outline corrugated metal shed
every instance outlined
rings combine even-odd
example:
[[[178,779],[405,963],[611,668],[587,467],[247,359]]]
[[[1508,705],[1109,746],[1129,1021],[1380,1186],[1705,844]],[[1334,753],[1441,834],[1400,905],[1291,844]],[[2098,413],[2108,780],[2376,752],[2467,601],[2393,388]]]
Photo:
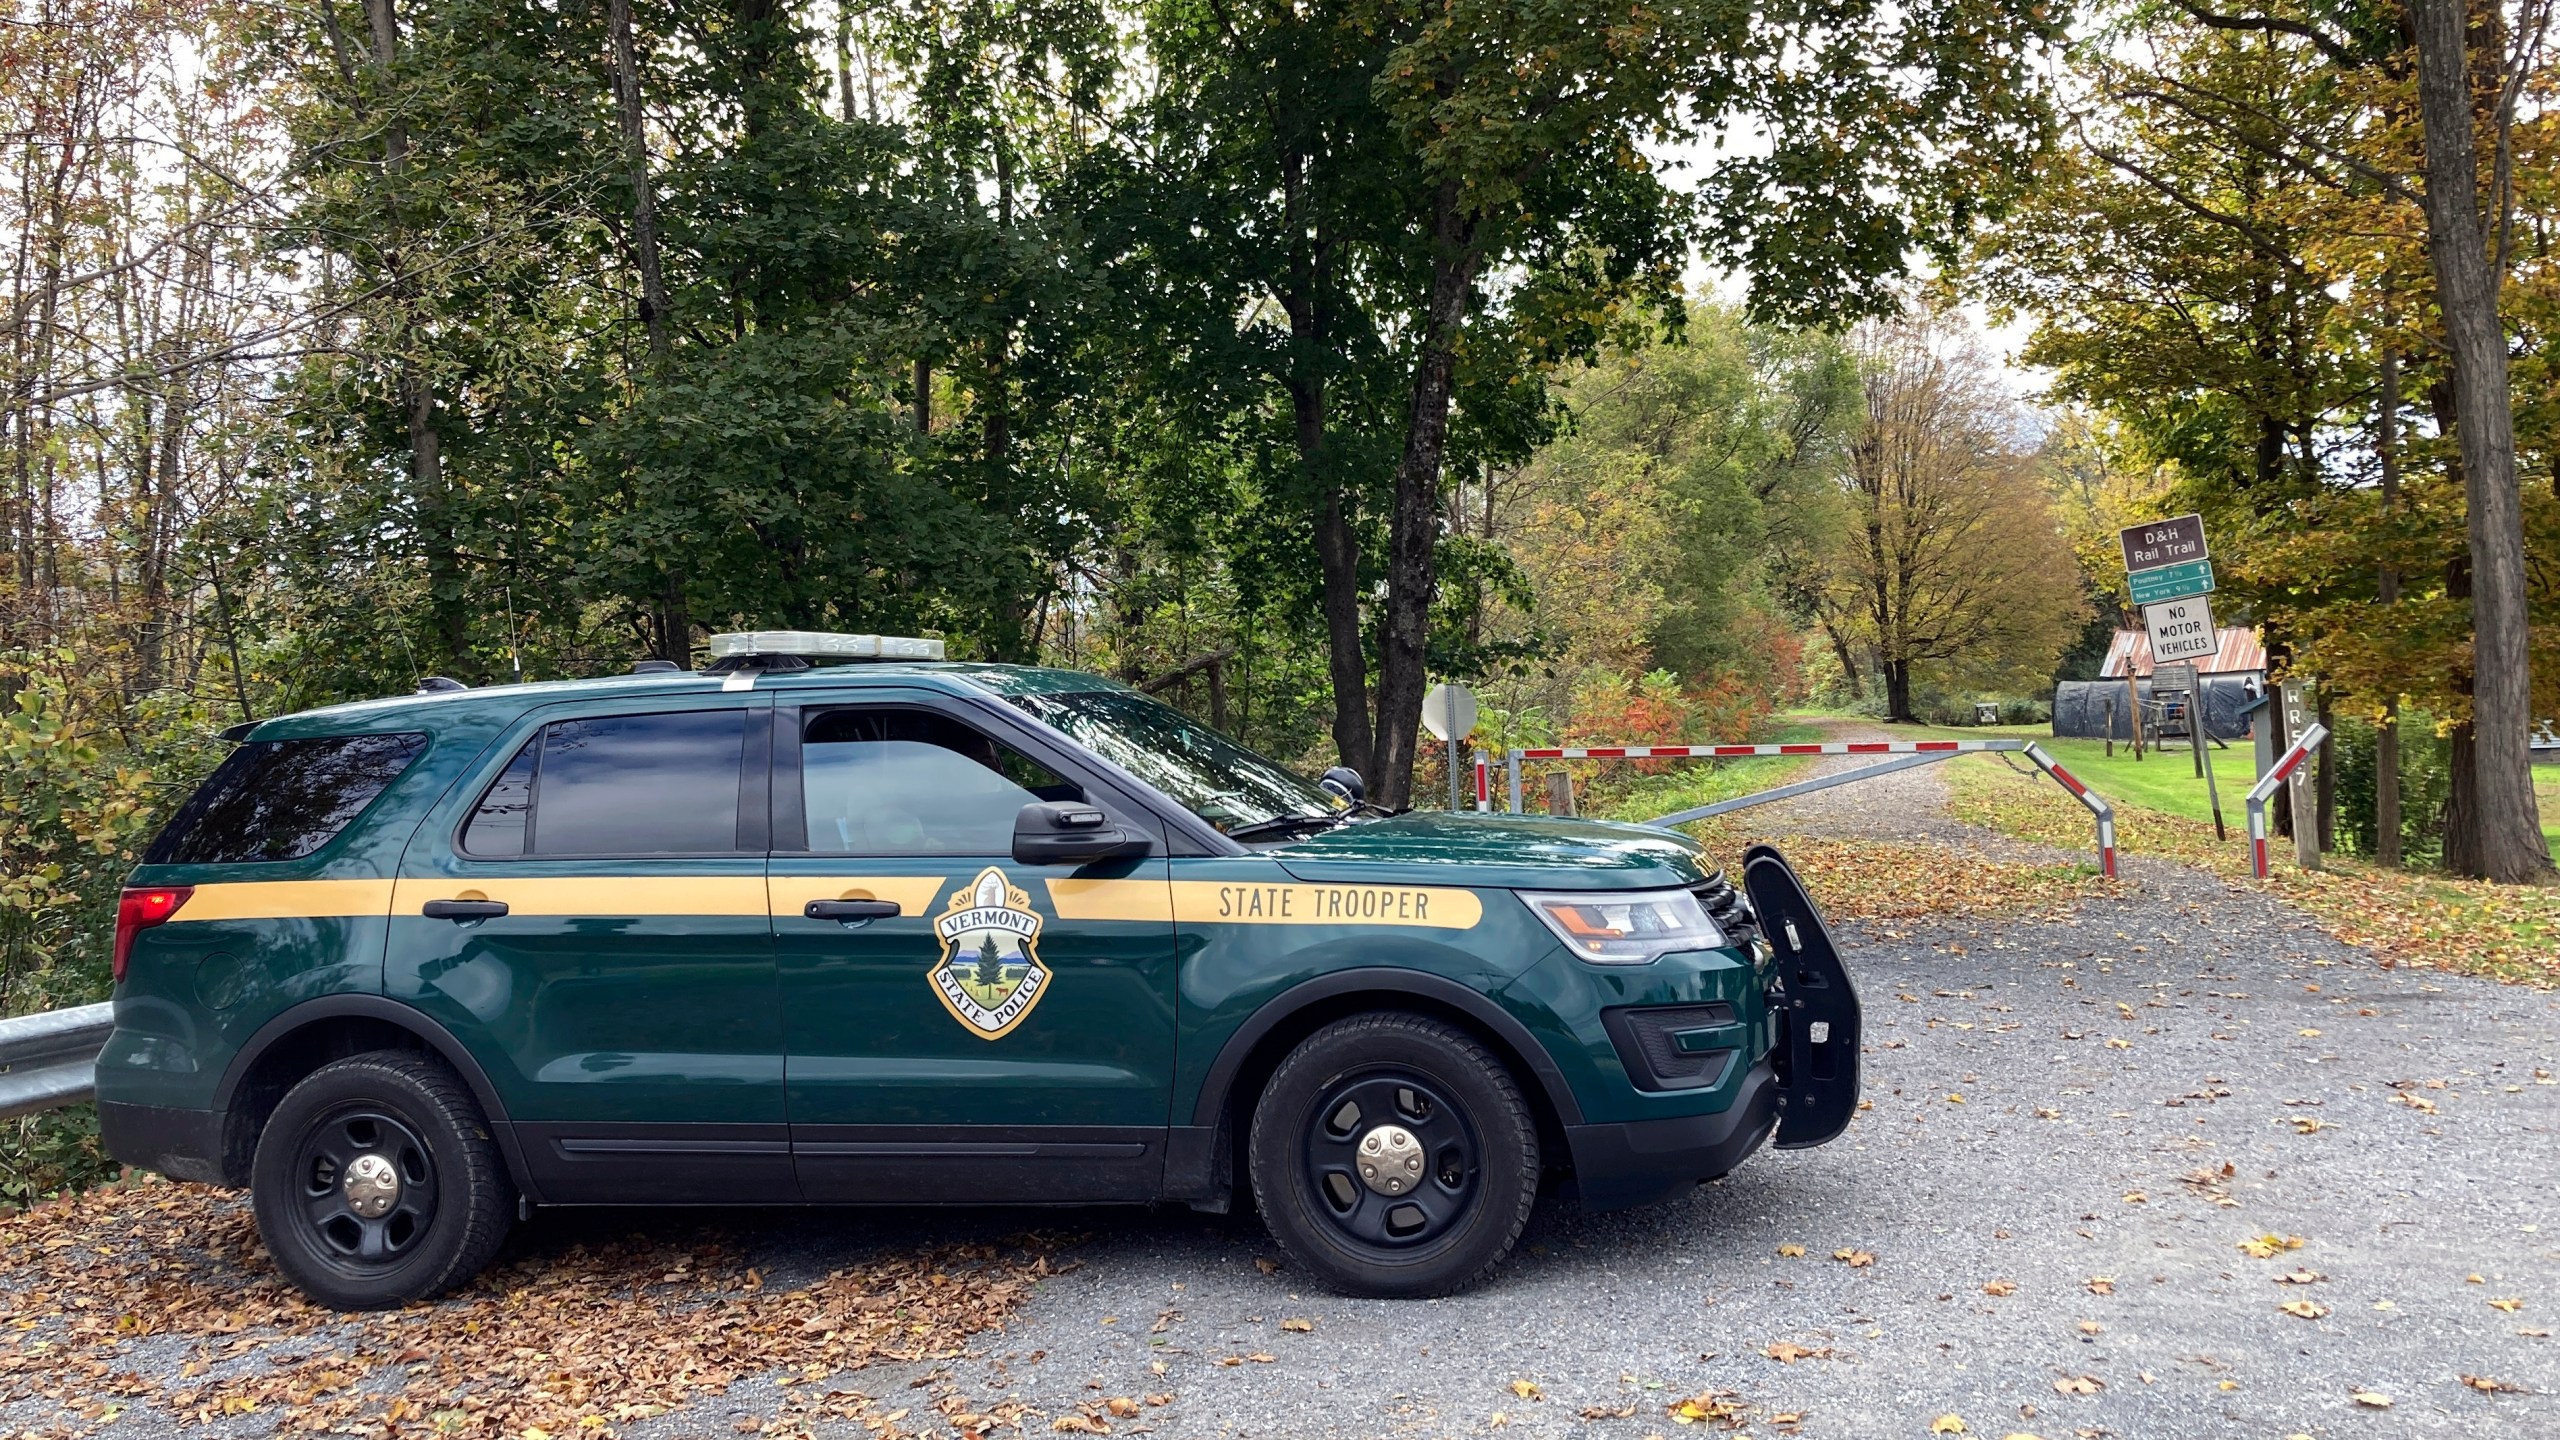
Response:
[[[2219,647],[2216,655],[2198,665],[2200,674],[2231,674],[2266,671],[2266,653],[2254,630],[2247,627],[2225,627],[2218,630]],[[2118,629],[2115,634],[2102,670],[2102,678],[2123,678],[2129,664],[2137,677],[2149,677],[2154,667],[2148,633],[2140,629]]]

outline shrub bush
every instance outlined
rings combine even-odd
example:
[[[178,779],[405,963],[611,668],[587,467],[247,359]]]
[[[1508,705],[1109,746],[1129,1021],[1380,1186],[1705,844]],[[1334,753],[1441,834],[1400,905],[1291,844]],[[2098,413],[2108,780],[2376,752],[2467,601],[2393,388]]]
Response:
[[[2450,789],[2449,742],[2437,734],[2433,716],[2410,710],[2400,717],[2400,765],[2403,861],[2410,866],[2432,866],[2440,861],[2443,848],[2443,816]],[[2372,718],[2340,714],[2335,720],[2331,752],[2338,767],[2334,837],[2339,850],[2368,857],[2379,850],[2376,818],[2378,726]]]

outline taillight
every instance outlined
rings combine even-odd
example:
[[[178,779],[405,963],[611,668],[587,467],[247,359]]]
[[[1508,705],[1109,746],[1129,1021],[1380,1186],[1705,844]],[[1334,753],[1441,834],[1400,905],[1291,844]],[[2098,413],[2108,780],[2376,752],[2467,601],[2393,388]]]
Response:
[[[120,896],[113,950],[113,979],[118,985],[124,981],[134,940],[139,933],[169,921],[192,895],[192,887],[176,887],[126,888]]]

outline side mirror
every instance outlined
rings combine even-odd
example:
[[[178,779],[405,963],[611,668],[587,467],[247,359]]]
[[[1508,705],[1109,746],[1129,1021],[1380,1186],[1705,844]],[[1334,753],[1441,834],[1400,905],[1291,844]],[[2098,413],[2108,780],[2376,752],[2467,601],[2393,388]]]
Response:
[[[1347,803],[1356,805],[1364,799],[1365,788],[1359,773],[1350,766],[1338,765],[1325,772],[1318,782],[1318,788],[1336,796]]]
[[[1105,811],[1086,803],[1045,801],[1026,804],[1018,814],[1012,842],[1012,859],[1023,865],[1081,865],[1142,855],[1151,849],[1147,836],[1115,825]]]

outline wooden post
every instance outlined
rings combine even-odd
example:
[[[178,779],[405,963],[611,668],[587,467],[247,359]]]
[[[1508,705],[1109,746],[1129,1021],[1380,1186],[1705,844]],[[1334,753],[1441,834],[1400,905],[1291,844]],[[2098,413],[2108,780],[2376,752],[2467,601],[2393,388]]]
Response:
[[[1562,817],[1573,817],[1578,814],[1573,789],[1572,778],[1569,772],[1558,769],[1547,776],[1548,800],[1551,815]]]
[[[2133,754],[2137,762],[2143,758],[2143,717],[2137,680],[2128,657],[2126,676]]]
[[[2298,863],[2305,870],[2321,869],[2319,840],[2318,801],[2312,763],[2297,765],[2285,782],[2291,806],[2293,839]],[[2314,719],[2309,683],[2301,680],[2287,680],[2280,689],[2287,737],[2305,734]]]
[[[2113,730],[2113,722],[2115,711],[2115,703],[2110,698],[2105,705],[2105,720],[2104,725],[2105,751],[2107,758],[2113,758],[2115,752]]]

